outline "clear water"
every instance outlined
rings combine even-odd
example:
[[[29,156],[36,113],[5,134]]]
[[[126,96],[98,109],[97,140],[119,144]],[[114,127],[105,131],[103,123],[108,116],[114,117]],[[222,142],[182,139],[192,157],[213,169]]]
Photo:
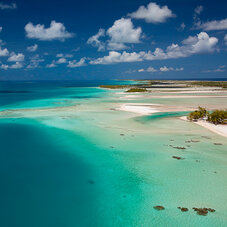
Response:
[[[132,113],[111,110],[120,101],[114,91],[96,88],[98,82],[76,82],[25,83],[19,83],[0,83],[1,90],[9,91],[0,93],[0,147],[0,177],[1,181],[0,194],[0,226],[6,227],[57,226],[131,226],[200,226],[227,226],[227,196],[227,143],[226,139],[194,124],[177,119],[187,112],[165,113],[142,117],[137,117]],[[198,216],[191,207],[210,207],[216,209],[216,213],[209,213],[206,217]],[[166,209],[162,211],[157,211],[152,208],[157,205],[163,205]],[[191,211],[182,213],[177,206],[188,207]],[[176,149],[168,145],[179,146],[191,146],[184,150]],[[173,154],[185,158],[181,160],[172,159]],[[186,143],[190,140],[195,140],[200,142]],[[205,103],[211,100],[201,99]],[[214,145],[215,141],[223,145]],[[156,99],[159,104],[162,99]],[[101,84],[114,82],[104,82]],[[19,93],[14,91],[24,91]],[[183,100],[178,100],[182,104]]]

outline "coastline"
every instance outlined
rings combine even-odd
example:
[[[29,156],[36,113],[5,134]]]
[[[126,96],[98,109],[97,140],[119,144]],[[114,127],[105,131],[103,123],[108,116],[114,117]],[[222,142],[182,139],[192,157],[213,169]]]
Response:
[[[143,103],[137,104],[139,103],[126,103],[122,104],[119,108],[116,109],[118,110],[130,112],[136,113],[140,115],[151,115],[149,114],[160,112],[157,108],[154,107],[159,106],[158,104],[153,104]]]
[[[203,127],[217,134],[227,138],[227,125],[217,125],[207,122],[204,120],[200,120],[196,122],[192,122]],[[184,117],[178,117],[181,119],[185,121],[188,121],[186,116],[182,116]]]

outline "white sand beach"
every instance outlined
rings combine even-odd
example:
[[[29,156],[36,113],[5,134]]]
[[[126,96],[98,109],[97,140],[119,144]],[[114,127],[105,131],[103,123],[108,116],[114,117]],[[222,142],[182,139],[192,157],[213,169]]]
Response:
[[[227,137],[227,125],[216,125],[208,122],[204,120],[200,120],[196,122],[194,122],[194,123],[203,127],[213,132],[222,136]],[[179,118],[186,121],[188,121],[186,116],[182,117]]]
[[[140,103],[136,104],[138,103],[124,103],[126,104],[122,104],[119,108],[116,109],[118,110],[130,112],[136,113],[142,115],[148,115],[154,113],[159,112],[161,111],[154,107],[160,106],[161,105],[154,104]]]

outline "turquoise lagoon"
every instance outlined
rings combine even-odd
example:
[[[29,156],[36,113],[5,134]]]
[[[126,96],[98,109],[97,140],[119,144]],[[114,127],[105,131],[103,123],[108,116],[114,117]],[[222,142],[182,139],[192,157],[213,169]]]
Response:
[[[132,113],[117,111],[112,108],[123,102],[116,92],[97,88],[98,82],[71,82],[10,83],[0,82],[0,107],[1,111],[0,126],[0,174],[1,178],[0,197],[0,226],[7,227],[28,227],[64,226],[68,227],[81,226],[99,226],[103,227],[122,226],[161,226],[189,226],[196,227],[210,226],[214,227],[227,226],[227,196],[227,143],[226,139],[194,124],[177,119],[187,112],[153,114],[152,116],[139,117]],[[215,209],[216,213],[210,213],[206,216],[198,216],[191,207],[210,207]],[[155,98],[148,102],[161,103],[175,102],[168,99],[159,99]],[[152,208],[157,205],[165,205],[165,211],[157,211]],[[177,206],[190,208],[188,212],[182,213]],[[179,150],[169,146],[186,146],[186,150]],[[185,158],[181,160],[172,159],[173,154]],[[211,100],[198,98],[205,103]],[[193,143],[186,143],[190,140],[197,141]],[[220,142],[224,145],[213,145]],[[114,82],[99,82],[112,84]],[[185,103],[180,98],[178,102]],[[148,101],[145,99],[138,102]]]

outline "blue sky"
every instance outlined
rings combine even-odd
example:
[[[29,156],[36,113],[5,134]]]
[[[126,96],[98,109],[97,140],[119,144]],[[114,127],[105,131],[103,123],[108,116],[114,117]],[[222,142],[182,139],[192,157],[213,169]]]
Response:
[[[150,1],[124,0],[106,1],[102,0],[92,1],[75,1],[71,0],[59,1],[50,1],[46,0],[32,1],[25,0],[15,1],[0,1],[0,80],[29,80],[34,79],[47,80],[54,79],[58,80],[87,79],[135,78],[140,79],[172,79],[227,78],[226,68],[227,64],[227,2],[222,0],[213,1],[207,0],[168,0]]]

